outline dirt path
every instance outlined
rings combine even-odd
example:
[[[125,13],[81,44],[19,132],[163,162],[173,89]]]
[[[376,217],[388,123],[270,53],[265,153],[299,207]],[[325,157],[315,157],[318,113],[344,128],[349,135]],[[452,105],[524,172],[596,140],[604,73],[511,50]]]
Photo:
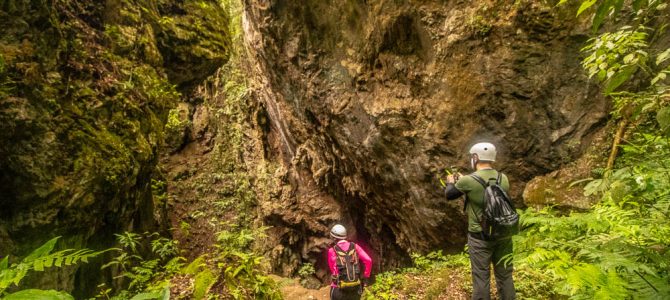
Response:
[[[287,300],[329,300],[330,286],[325,286],[317,290],[309,289],[302,287],[296,279],[286,278],[281,277],[272,275],[272,279],[276,281],[279,285],[283,298]]]

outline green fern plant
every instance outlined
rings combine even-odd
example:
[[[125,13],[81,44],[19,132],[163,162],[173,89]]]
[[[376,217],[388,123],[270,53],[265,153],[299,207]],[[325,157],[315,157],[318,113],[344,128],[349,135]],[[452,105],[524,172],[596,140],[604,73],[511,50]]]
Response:
[[[5,295],[6,290],[12,286],[18,286],[23,278],[31,271],[36,271],[40,272],[52,267],[58,267],[75,265],[81,262],[88,262],[88,260],[112,249],[101,251],[93,251],[89,249],[80,249],[82,250],[68,249],[51,253],[60,237],[60,236],[48,241],[33,251],[19,262],[9,264],[9,256],[4,257],[0,262],[0,296],[10,297],[10,295]],[[45,295],[50,295],[64,294],[60,292],[50,291],[37,292],[40,290],[29,290],[18,293],[14,293],[12,297],[19,297],[16,295],[37,295],[41,293]],[[48,298],[52,300],[58,298]]]
[[[667,191],[670,187],[670,177],[662,175],[663,165],[670,165],[670,147],[656,145],[655,151],[645,153],[645,159],[635,167],[625,167],[615,171],[597,193],[603,199],[588,212],[573,212],[563,216],[549,208],[538,211],[530,209],[523,212],[521,217],[524,233],[515,238],[515,266],[540,270],[555,283],[554,292],[575,299],[626,299],[638,297],[652,299],[670,297],[670,274],[668,270],[670,263],[670,226],[667,221],[670,204]]]
[[[613,97],[613,117],[634,121],[628,130],[636,130],[627,134],[616,162],[611,160],[607,169],[598,171],[597,178],[577,182],[589,181],[584,188],[585,196],[599,196],[602,200],[586,212],[558,212],[549,207],[542,210],[528,209],[522,213],[523,234],[515,237],[515,254],[504,258],[506,262],[514,261],[516,268],[539,270],[540,275],[553,283],[552,293],[575,299],[670,299],[670,225],[668,221],[670,204],[670,143],[665,130],[669,120],[670,91],[666,82],[670,50],[654,49],[653,44],[657,35],[663,34],[668,13],[668,2],[659,0],[636,0],[632,1],[614,0],[574,0],[580,4],[577,15],[593,11],[593,28],[595,33],[607,18],[615,18],[629,12],[632,27],[624,26],[600,33],[583,50],[587,55],[582,64],[590,75],[605,83],[604,93]],[[638,79],[638,84],[625,84],[633,78]],[[614,92],[625,87],[628,91]],[[621,126],[630,124],[622,121]],[[559,5],[569,1],[561,0]]]
[[[177,273],[182,268],[185,258],[178,256],[179,253],[178,242],[174,240],[162,237],[157,233],[147,233],[141,234],[130,232],[125,232],[121,234],[115,234],[118,242],[122,247],[118,255],[109,262],[101,267],[103,269],[111,267],[116,267],[120,269],[121,273],[118,278],[127,278],[128,291],[118,291],[119,294],[124,293],[134,293],[138,295],[163,295],[163,286],[166,284],[165,279]]]
[[[267,228],[262,227],[257,229],[239,228],[234,228],[220,232],[217,236],[217,255],[215,260],[219,269],[223,270],[221,277],[231,295],[234,299],[281,299],[281,295],[275,282],[269,277],[264,275],[262,264],[264,257],[255,252],[252,248],[255,241],[266,236],[264,232]]]

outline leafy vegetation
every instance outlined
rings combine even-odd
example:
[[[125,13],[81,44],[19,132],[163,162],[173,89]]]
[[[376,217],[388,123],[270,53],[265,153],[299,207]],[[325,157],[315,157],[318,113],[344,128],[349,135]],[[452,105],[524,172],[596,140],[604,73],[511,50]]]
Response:
[[[298,275],[302,278],[306,278],[314,274],[315,274],[316,271],[313,264],[309,263],[304,263],[306,264],[302,264],[298,271]]]
[[[10,257],[7,256],[0,260],[0,295],[5,299],[42,299],[46,300],[73,299],[70,295],[64,292],[49,290],[28,289],[19,291],[12,293],[7,293],[7,290],[12,287],[20,287],[20,283],[24,278],[31,271],[43,272],[48,269],[53,267],[57,268],[76,265],[80,262],[88,262],[89,259],[97,256],[107,251],[94,251],[87,249],[76,250],[72,248],[51,253],[60,237],[55,237],[33,251],[20,261],[10,264]]]
[[[262,263],[264,258],[253,250],[253,244],[257,239],[265,236],[264,232],[266,228],[261,228],[254,230],[250,230],[242,226],[241,228],[220,232],[217,237],[217,246],[218,250],[216,254],[215,261],[218,268],[223,270],[223,277],[227,288],[234,299],[281,299],[281,296],[274,281],[264,274]]]
[[[597,195],[602,199],[588,211],[560,213],[550,207],[540,210],[528,209],[522,213],[523,234],[515,238],[515,253],[513,259],[517,268],[537,270],[534,274],[552,282],[550,295],[560,295],[575,299],[667,299],[670,295],[670,225],[667,221],[670,211],[670,178],[668,174],[670,163],[670,146],[666,128],[668,123],[667,114],[670,95],[666,79],[670,49],[658,49],[653,45],[658,35],[664,32],[667,19],[667,3],[660,1],[633,1],[624,10],[624,1],[582,1],[577,14],[585,13],[591,7],[595,8],[593,23],[594,31],[600,28],[606,16],[613,18],[625,10],[630,12],[628,25],[602,33],[590,41],[583,51],[588,54],[582,63],[588,73],[604,83],[603,92],[614,100],[613,120],[621,123],[614,137],[614,146],[608,169],[596,173],[601,177],[586,179],[585,196]]]
[[[471,290],[469,268],[469,259],[465,253],[454,255],[444,255],[439,251],[424,255],[412,254],[413,266],[378,274],[375,279],[375,283],[366,289],[363,298],[368,299],[383,299],[387,300],[398,299],[436,299],[441,295],[447,293],[454,297],[460,296],[465,297]]]
[[[118,278],[125,278],[128,289],[120,291],[115,299],[122,299],[129,298],[129,295],[136,294],[143,292],[152,292],[162,294],[168,285],[164,279],[169,277],[177,273],[183,265],[185,258],[178,256],[179,252],[177,242],[173,240],[158,236],[157,234],[139,234],[130,232],[126,232],[122,234],[116,234],[117,240],[122,247],[122,251],[111,261],[103,266],[102,269],[113,267],[120,271]],[[108,295],[109,293],[105,286],[101,286],[101,292]]]

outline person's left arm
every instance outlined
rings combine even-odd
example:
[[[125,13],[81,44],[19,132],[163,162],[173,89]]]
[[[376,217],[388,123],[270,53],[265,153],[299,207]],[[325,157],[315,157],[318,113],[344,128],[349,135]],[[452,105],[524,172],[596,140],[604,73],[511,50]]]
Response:
[[[372,260],[368,254],[357,244],[355,244],[356,251],[359,257],[360,262],[364,265],[364,271],[363,278],[369,278],[371,273],[372,264]]]

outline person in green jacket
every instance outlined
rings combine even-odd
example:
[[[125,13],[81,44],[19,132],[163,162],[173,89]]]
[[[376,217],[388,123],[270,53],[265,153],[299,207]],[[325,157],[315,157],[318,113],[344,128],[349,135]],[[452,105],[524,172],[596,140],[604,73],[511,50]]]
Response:
[[[490,265],[493,264],[496,283],[499,298],[504,300],[515,299],[515,289],[512,274],[514,269],[511,263],[500,262],[503,257],[513,252],[513,245],[511,237],[507,237],[495,240],[487,238],[482,232],[480,221],[483,216],[484,194],[484,187],[470,175],[464,176],[457,174],[447,176],[446,193],[447,199],[453,200],[465,195],[465,208],[468,218],[468,250],[470,258],[473,286],[472,300],[490,300]],[[496,157],[496,147],[490,143],[478,143],[470,148],[470,157],[471,167],[475,170],[474,174],[490,182],[495,182],[498,178],[498,172],[493,167]],[[509,194],[509,182],[507,176],[501,174],[499,184],[505,192]]]

